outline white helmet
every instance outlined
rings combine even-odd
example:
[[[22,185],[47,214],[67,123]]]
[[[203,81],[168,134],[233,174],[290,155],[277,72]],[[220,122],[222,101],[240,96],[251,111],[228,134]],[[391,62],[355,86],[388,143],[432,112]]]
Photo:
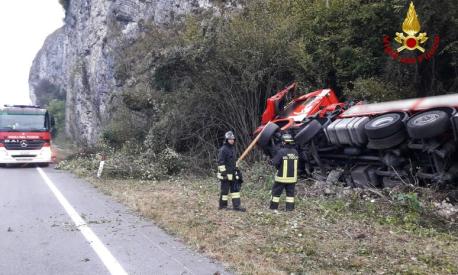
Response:
[[[232,131],[229,131],[225,133],[225,138],[226,140],[230,139],[234,139],[235,141],[235,137]]]

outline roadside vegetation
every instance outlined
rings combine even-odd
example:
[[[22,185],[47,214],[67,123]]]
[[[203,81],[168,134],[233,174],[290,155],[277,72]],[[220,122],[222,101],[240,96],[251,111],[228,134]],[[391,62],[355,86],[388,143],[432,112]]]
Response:
[[[458,86],[457,55],[458,19],[452,1],[435,2],[418,0],[415,4],[424,32],[441,35],[441,47],[433,61],[415,65],[401,64],[393,61],[383,53],[383,34],[394,36],[401,28],[407,9],[407,2],[398,0],[380,1],[331,1],[327,8],[324,1],[294,0],[290,1],[255,0],[235,14],[215,18],[204,12],[162,29],[143,21],[145,34],[128,46],[115,49],[116,84],[123,89],[122,93],[113,95],[110,118],[96,147],[78,151],[59,164],[58,168],[70,170],[92,181],[98,188],[134,209],[195,249],[223,262],[238,274],[283,274],[287,273],[342,274],[458,274],[458,210],[447,201],[447,194],[410,185],[384,190],[368,190],[348,189],[340,185],[303,180],[298,185],[298,206],[293,213],[267,211],[273,172],[259,152],[254,152],[243,166],[247,183],[242,188],[242,202],[248,209],[247,213],[217,210],[218,185],[213,173],[217,151],[225,131],[233,129],[237,138],[237,148],[239,152],[252,140],[251,134],[258,125],[267,98],[288,83],[298,81],[301,85],[299,94],[322,88],[333,88],[341,98],[376,101],[456,92]],[[107,158],[102,179],[94,178],[100,160]],[[112,39],[116,39],[117,22],[112,22]]]
[[[432,61],[411,65],[395,62],[383,52],[383,35],[393,36],[399,32],[407,11],[408,2],[399,0],[379,1],[362,1],[358,0],[340,1],[329,0],[330,6],[326,7],[325,1],[297,0],[286,1],[270,0],[248,1],[244,10],[214,18],[206,12],[187,17],[168,26],[159,28],[147,22],[142,23],[144,35],[113,52],[116,57],[115,75],[122,92],[113,96],[112,121],[106,124],[104,137],[115,147],[122,147],[126,141],[143,144],[148,140],[153,141],[156,148],[171,148],[178,153],[192,158],[199,167],[212,167],[217,149],[226,130],[233,130],[238,140],[237,146],[239,152],[249,144],[252,133],[259,123],[267,99],[291,81],[298,81],[300,85],[299,95],[316,89],[333,88],[342,99],[378,101],[443,94],[456,92],[458,86],[457,55],[458,19],[452,1],[433,2],[420,0],[414,2],[424,31],[431,37],[438,33],[441,37],[441,45]],[[114,39],[123,39],[119,31],[121,23],[113,22],[111,29]],[[431,47],[432,38],[425,47]]]
[[[153,221],[167,232],[182,240],[193,249],[221,262],[238,274],[456,274],[458,270],[458,209],[444,202],[446,194],[411,186],[400,187],[396,189],[374,190],[348,189],[338,184],[330,185],[303,179],[298,183],[297,208],[291,213],[282,210],[275,212],[268,210],[273,171],[270,167],[260,163],[246,167],[246,182],[242,189],[242,202],[249,210],[245,213],[217,210],[217,204],[219,188],[217,180],[212,177],[197,177],[187,173],[163,178],[159,180],[114,179],[109,172],[100,179],[94,177],[98,161],[93,158],[93,162],[67,161],[61,163],[61,168],[70,169],[91,181],[96,187]],[[448,211],[448,215],[440,215],[442,210]],[[452,208],[443,209],[444,204]]]

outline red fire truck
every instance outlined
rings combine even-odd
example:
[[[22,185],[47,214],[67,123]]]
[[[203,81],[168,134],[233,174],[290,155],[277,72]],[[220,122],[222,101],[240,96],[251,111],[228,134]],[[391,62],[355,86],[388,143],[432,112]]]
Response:
[[[54,120],[47,110],[38,106],[18,105],[6,105],[0,108],[0,165],[24,163],[35,163],[43,166],[47,166],[52,162],[54,157],[51,148],[51,131],[54,125]]]

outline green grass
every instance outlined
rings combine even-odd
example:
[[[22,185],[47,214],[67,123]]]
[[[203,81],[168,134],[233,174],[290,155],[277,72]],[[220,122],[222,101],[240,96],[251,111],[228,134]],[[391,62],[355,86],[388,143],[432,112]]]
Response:
[[[295,212],[284,212],[284,194],[279,212],[268,210],[272,180],[271,168],[261,165],[254,165],[245,175],[246,184],[242,186],[242,203],[249,211],[245,213],[217,210],[219,187],[218,181],[212,178],[176,177],[161,181],[122,180],[89,178],[98,188],[146,217],[150,218],[167,232],[183,240],[189,247],[223,263],[237,274],[379,274],[455,274],[458,270],[458,229],[457,225],[438,216],[431,205],[431,196],[417,189],[400,192],[380,190],[373,192],[362,190],[343,190],[336,187],[336,195],[325,195],[311,180],[298,183],[297,203]],[[80,165],[70,165],[65,167],[76,167],[78,172],[93,175],[94,171],[89,172],[80,167],[91,167],[92,163]]]

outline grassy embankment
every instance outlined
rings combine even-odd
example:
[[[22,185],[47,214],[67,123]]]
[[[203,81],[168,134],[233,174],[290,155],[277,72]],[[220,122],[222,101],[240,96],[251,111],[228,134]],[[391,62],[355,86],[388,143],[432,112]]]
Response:
[[[458,274],[458,227],[456,222],[445,220],[436,215],[432,208],[432,197],[437,195],[428,190],[412,188],[402,190],[379,190],[374,192],[325,186],[307,181],[298,183],[297,209],[291,213],[283,211],[273,212],[267,209],[271,182],[271,170],[259,164],[246,173],[247,183],[242,188],[242,201],[249,211],[245,213],[217,210],[218,184],[214,178],[182,177],[161,181],[118,180],[114,179],[96,179],[92,176],[87,177],[96,187],[153,221],[167,232],[181,239],[192,248],[222,262],[238,274],[382,274]],[[88,171],[76,169],[77,174],[88,176]]]

